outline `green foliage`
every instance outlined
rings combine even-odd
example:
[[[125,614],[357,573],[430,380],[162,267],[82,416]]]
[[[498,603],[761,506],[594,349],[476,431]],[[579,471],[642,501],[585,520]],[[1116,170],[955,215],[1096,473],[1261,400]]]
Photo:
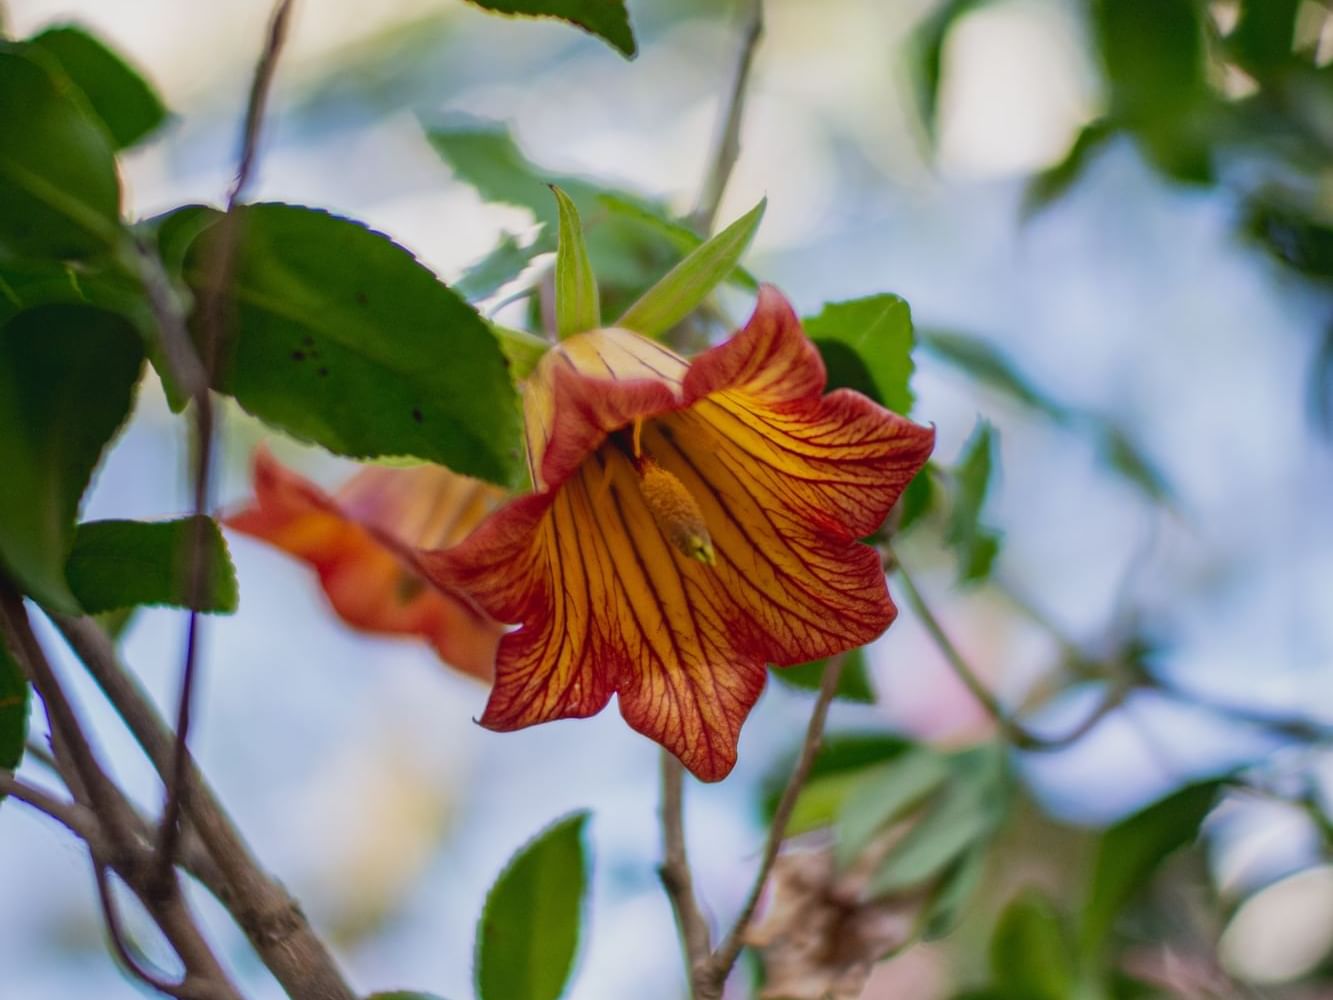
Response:
[[[558,187],[552,187],[558,207],[558,237],[555,273],[555,302],[557,335],[561,338],[599,328],[601,324],[600,303],[596,279],[588,256],[579,213],[572,200]]]
[[[891,760],[914,747],[911,742],[899,736],[883,733],[842,733],[827,735],[815,757],[806,783],[798,800],[788,831],[790,835],[831,825],[844,798],[864,768]],[[762,784],[760,807],[763,822],[770,823],[795,759],[793,755],[778,762],[767,774]]]
[[[476,982],[479,1000],[555,1000],[563,994],[571,970],[580,936],[588,871],[582,833],[589,814],[581,811],[555,823],[516,853],[492,887],[477,929]]]
[[[999,548],[999,535],[981,525],[980,516],[991,481],[996,449],[995,433],[988,422],[980,420],[965,446],[961,456],[953,471],[954,479],[953,503],[945,540],[953,548],[958,561],[960,582],[975,582],[988,577]]]
[[[733,271],[754,237],[766,208],[766,197],[751,210],[691,252],[675,267],[642,295],[616,322],[616,326],[652,336],[664,334],[687,316]]]
[[[632,222],[661,236],[679,252],[687,255],[701,246],[704,240],[698,233],[683,222],[673,218],[658,205],[627,197],[623,193],[603,192],[598,195],[598,202],[612,216]],[[757,291],[758,282],[751,273],[737,264],[725,279],[749,291]]]
[[[859,299],[826,304],[818,315],[803,319],[804,328],[819,349],[829,373],[829,389],[847,387],[859,391],[892,410],[903,415],[910,414],[914,399],[910,384],[914,369],[912,354],[915,344],[910,308],[901,297],[890,294],[882,294]]]
[[[946,760],[932,750],[921,748],[904,753],[892,761],[863,770],[838,811],[834,829],[835,855],[840,865],[847,866],[870,844],[874,837],[914,809],[943,786],[950,774]]]
[[[469,0],[482,8],[504,14],[558,18],[576,25],[604,40],[627,57],[632,58],[637,50],[624,0]]]
[[[835,697],[841,700],[858,703],[874,703],[875,697],[868,676],[868,670],[864,648],[858,648],[848,653],[835,692]],[[772,675],[787,686],[803,690],[818,691],[821,687],[827,660],[819,660],[794,666],[772,669]]]
[[[1085,171],[1094,156],[1115,134],[1114,128],[1106,119],[1098,119],[1081,128],[1064,158],[1057,164],[1039,173],[1029,182],[1024,195],[1024,214],[1030,215],[1045,207],[1063,195]]]
[[[999,917],[990,941],[990,964],[994,988],[999,995],[1010,1000],[1065,1000],[1076,995],[1077,970],[1074,965],[1068,931],[1063,920],[1049,900],[1040,892],[1029,889],[1012,900]]]
[[[149,84],[118,55],[93,36],[79,27],[70,25],[51,28],[30,39],[30,43],[50,55],[74,84],[84,93],[94,113],[106,126],[117,149],[128,148],[138,143],[161,126],[167,117],[166,108]]]
[[[936,130],[939,89],[942,77],[944,47],[950,31],[958,20],[989,0],[943,0],[915,30],[909,40],[906,61],[909,67],[919,120],[933,143]]]
[[[202,531],[202,555],[209,570],[197,611],[230,613],[236,609],[238,598],[236,577],[223,536],[213,519],[205,517],[151,523],[122,520],[86,522],[79,525],[67,566],[68,582],[81,607],[88,613],[101,613],[138,605],[164,605],[189,608],[189,563],[198,529]]]
[[[1303,0],[1241,0],[1239,16],[1235,27],[1227,39],[1228,47],[1239,63],[1254,73],[1263,74],[1281,66],[1292,59],[1296,24]]]
[[[514,235],[505,233],[495,247],[486,255],[468,268],[452,286],[455,292],[472,302],[488,298],[505,285],[514,280],[526,269],[535,257],[552,249],[547,243],[544,229],[527,242],[522,244]]]
[[[533,370],[550,347],[551,343],[533,334],[492,323],[490,327],[497,339],[502,352],[514,378],[524,378]]]
[[[90,111],[83,95],[43,50],[0,42],[0,159],[0,257],[29,255],[57,259],[85,258],[113,246],[118,236],[120,192],[114,155],[108,135]]]
[[[1099,840],[1088,896],[1082,912],[1078,950],[1085,960],[1096,960],[1105,949],[1114,921],[1124,907],[1146,884],[1169,856],[1194,841],[1204,820],[1215,805],[1220,786],[1215,780],[1187,786],[1158,801],[1107,829]]]
[[[355,222],[314,209],[266,203],[241,209],[235,269],[227,310],[236,322],[219,360],[215,384],[261,420],[336,453],[357,457],[408,455],[445,465],[459,472],[502,484],[516,483],[521,467],[516,397],[503,356],[491,330],[476,313],[400,246]],[[215,225],[197,237],[186,256],[185,273],[197,296],[207,288],[221,228]]]
[[[16,770],[23,756],[26,737],[30,698],[30,689],[17,664],[13,659],[4,641],[0,637],[0,770]],[[0,793],[0,802],[5,797]]]
[[[65,560],[73,542],[78,504],[106,445],[128,415],[144,359],[140,337],[121,316],[86,306],[51,305],[20,312],[0,328],[0,470],[0,562],[27,594],[53,609],[73,613],[80,608],[65,579]]]

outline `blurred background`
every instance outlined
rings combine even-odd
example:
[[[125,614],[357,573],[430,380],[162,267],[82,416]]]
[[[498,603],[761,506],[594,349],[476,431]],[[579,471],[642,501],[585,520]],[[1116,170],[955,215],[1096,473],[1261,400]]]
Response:
[[[1328,394],[1333,224],[1333,21],[1319,0],[1295,3],[1285,44],[1187,58],[1194,76],[1152,64],[1187,46],[1164,4],[1142,39],[1119,37],[1077,0],[933,4],[925,0],[768,0],[736,167],[718,218],[729,222],[767,194],[768,211],[746,265],[812,315],[826,302],[892,291],[908,300],[919,332],[914,419],[936,425],[940,468],[954,467],[983,416],[994,429],[984,522],[1003,543],[983,578],[963,583],[936,530],[916,526],[897,548],[933,613],[987,684],[1041,735],[1069,732],[1110,689],[1091,664],[1130,662],[1152,675],[1082,738],[1048,752],[1007,751],[1011,806],[988,848],[979,892],[953,935],[906,949],[872,973],[864,997],[947,998],[986,981],[989,925],[1020,885],[1040,885],[1059,908],[1078,908],[1097,831],[1185,784],[1228,773],[1245,778],[1208,816],[1201,844],[1140,914],[1147,966],[1166,995],[1333,997],[1333,891],[1328,812],[1333,781],[1333,471]],[[657,879],[657,749],[607,713],[503,736],[477,727],[486,692],[416,643],[359,636],[336,621],[306,567],[248,538],[230,538],[243,593],[238,615],[210,621],[195,751],[257,851],[332,937],[356,984],[470,996],[472,933],[487,888],[511,852],[558,814],[590,806],[594,880],[588,927],[569,996],[591,1000],[679,998],[685,990],[672,916]],[[452,281],[507,234],[531,239],[533,211],[489,201],[468,169],[429,142],[420,122],[499,122],[543,174],[580,177],[688,212],[697,197],[738,50],[739,11],[713,0],[630,0],[641,52],[633,63],[567,25],[498,19],[455,0],[302,0],[280,71],[254,197],[320,206],[368,222]],[[117,46],[158,86],[176,120],[123,164],[131,217],[146,217],[191,200],[218,204],[233,172],[241,107],[269,11],[267,0],[191,5],[157,0],[8,0],[11,35],[75,20]],[[48,821],[12,804],[0,814],[0,998],[136,997],[107,956],[84,853]],[[764,779],[800,741],[810,694],[772,683],[742,734],[740,764],[723,784],[689,787],[688,822],[698,887],[717,922],[736,912],[758,860]],[[903,615],[867,657],[873,704],[835,704],[833,730],[894,734],[947,750],[991,743],[996,730],[893,584]],[[152,381],[99,477],[84,517],[161,517],[188,509],[183,430]],[[135,617],[122,640],[125,656],[165,705],[173,697],[185,615],[152,609]],[[149,802],[159,793],[151,772],[88,685],[75,687],[118,774]],[[226,413],[225,503],[242,501],[260,427],[234,408]],[[281,995],[221,913],[200,899],[243,987],[260,1000]],[[277,454],[327,486],[346,478],[349,464],[269,436]],[[1206,5],[1205,38],[1235,42],[1240,5]],[[727,300],[738,323],[749,303]]]

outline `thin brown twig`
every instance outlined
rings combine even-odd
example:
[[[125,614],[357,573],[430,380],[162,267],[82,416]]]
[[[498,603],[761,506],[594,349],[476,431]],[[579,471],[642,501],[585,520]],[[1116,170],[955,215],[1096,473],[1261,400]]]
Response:
[[[738,916],[707,963],[696,988],[701,1000],[710,1000],[721,995],[724,984],[737,960],[774,863],[777,858],[793,812],[822,743],[828,711],[835,696],[848,654],[844,653],[829,658],[825,666],[821,686],[812,711],[798,758],[776,807],[754,882]]]
[[[248,100],[237,173],[229,193],[210,270],[211,280],[201,303],[203,338],[201,362],[205,385],[194,397],[195,433],[195,459],[193,503],[195,519],[188,562],[189,617],[176,720],[174,764],[166,781],[165,800],[160,828],[156,866],[157,877],[169,879],[179,846],[182,797],[186,792],[187,749],[198,666],[202,624],[200,611],[211,570],[207,544],[207,525],[204,519],[211,509],[216,426],[216,414],[209,392],[225,327],[225,294],[232,282],[239,234],[237,209],[254,173],[263,120],[279,57],[287,35],[293,0],[279,0],[270,20],[266,40],[252,82]]]
[[[264,871],[187,750],[187,794],[183,800],[184,812],[221,873],[218,887],[205,883],[232,916],[266,966],[293,1000],[356,1000],[357,994],[347,984],[326,946],[314,932],[301,909],[278,881]],[[159,712],[131,674],[121,666],[114,646],[100,626],[92,619],[55,615],[51,617],[161,776],[169,775],[174,762],[174,737]]]
[[[670,751],[663,749],[661,753],[661,817],[663,837],[663,862],[659,869],[659,875],[675,913],[690,974],[707,959],[710,953],[709,929],[694,892],[692,874],[688,858],[683,819],[684,768]]]
[[[696,208],[689,218],[693,228],[705,236],[711,231],[725,190],[740,152],[740,132],[755,54],[764,31],[763,0],[743,0],[747,7],[736,65],[724,112],[721,118],[710,167],[704,178]]]
[[[108,867],[105,863],[99,862],[94,854],[93,860],[94,878],[104,923],[113,952],[124,969],[134,978],[153,989],[178,999],[193,995],[184,976],[178,983],[164,974],[150,968],[138,957],[130,944],[122,922],[110,882]]]
[[[16,777],[12,772],[0,770],[0,796],[8,796],[57,821],[84,842],[101,844],[102,836],[96,814],[78,802],[63,800],[46,790]]]

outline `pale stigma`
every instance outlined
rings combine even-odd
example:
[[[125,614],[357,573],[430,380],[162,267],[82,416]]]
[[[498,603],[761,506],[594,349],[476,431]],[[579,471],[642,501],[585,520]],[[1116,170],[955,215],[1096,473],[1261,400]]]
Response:
[[[643,456],[637,463],[640,491],[650,512],[659,528],[670,543],[685,555],[710,566],[716,565],[716,558],[710,536],[697,502],[680,480],[649,457]]]

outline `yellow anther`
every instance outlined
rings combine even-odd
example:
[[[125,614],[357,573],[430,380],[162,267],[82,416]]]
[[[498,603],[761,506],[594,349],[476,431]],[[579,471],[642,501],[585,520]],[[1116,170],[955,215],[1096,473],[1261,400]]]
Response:
[[[650,458],[644,457],[638,463],[639,483],[642,496],[657,525],[670,543],[685,555],[710,566],[716,565],[716,557],[703,516],[694,498],[679,479]]]

